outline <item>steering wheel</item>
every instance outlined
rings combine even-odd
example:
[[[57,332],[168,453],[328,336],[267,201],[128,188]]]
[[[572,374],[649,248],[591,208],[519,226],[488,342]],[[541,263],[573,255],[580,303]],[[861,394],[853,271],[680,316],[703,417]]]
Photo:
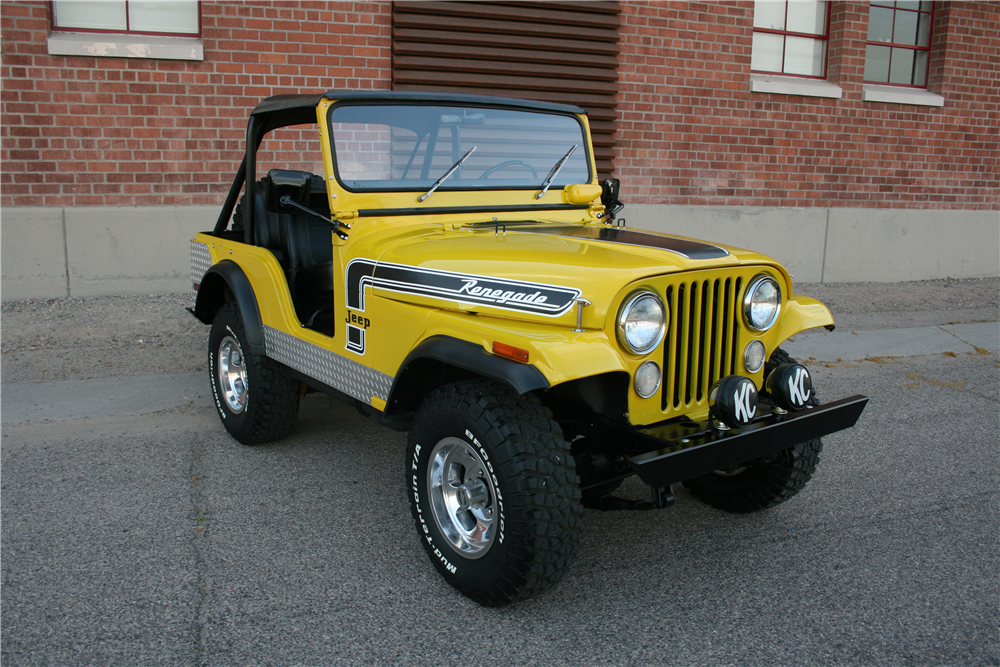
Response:
[[[531,171],[533,178],[537,179],[538,178],[536,170],[528,163],[522,160],[508,160],[495,165],[488,169],[477,178],[481,180],[486,178],[493,173],[508,166],[519,165],[526,167]]]

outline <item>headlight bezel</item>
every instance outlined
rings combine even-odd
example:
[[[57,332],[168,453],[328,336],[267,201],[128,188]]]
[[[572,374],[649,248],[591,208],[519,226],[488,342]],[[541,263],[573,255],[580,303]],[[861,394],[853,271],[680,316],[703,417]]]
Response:
[[[742,306],[744,324],[752,331],[759,333],[767,332],[777,323],[782,307],[782,293],[780,285],[776,279],[766,274],[759,274],[751,280],[744,294]],[[766,283],[772,284],[775,291],[775,301],[774,310],[770,317],[762,324],[754,321],[752,314],[753,299],[759,289]]]
[[[620,347],[634,355],[645,355],[656,349],[662,342],[666,334],[668,319],[668,314],[664,302],[657,293],[650,289],[644,288],[630,293],[619,309],[616,321],[616,334]],[[647,298],[653,298],[660,309],[661,315],[658,333],[650,344],[641,348],[634,347],[628,339],[626,330],[627,318],[638,302]]]

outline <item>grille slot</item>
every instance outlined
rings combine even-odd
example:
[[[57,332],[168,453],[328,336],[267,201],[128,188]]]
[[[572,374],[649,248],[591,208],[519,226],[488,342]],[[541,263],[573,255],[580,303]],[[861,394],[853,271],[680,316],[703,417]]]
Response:
[[[665,381],[661,399],[663,411],[679,411],[707,405],[709,389],[718,379],[735,372],[737,360],[738,297],[743,281],[740,276],[707,280],[693,280],[670,285],[665,294],[670,323],[664,350],[664,373]]]

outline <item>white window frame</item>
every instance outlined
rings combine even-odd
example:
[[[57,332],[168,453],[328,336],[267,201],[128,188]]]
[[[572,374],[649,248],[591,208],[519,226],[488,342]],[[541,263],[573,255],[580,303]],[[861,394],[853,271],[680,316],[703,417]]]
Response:
[[[201,1],[197,2],[198,22],[197,33],[161,32],[132,30],[128,29],[131,15],[127,0],[121,0],[125,5],[126,30],[97,29],[63,25],[57,27],[57,3],[69,2],[85,4],[86,0],[50,0],[51,30],[47,42],[49,54],[60,55],[99,57],[113,57],[204,61],[204,48],[201,36]]]

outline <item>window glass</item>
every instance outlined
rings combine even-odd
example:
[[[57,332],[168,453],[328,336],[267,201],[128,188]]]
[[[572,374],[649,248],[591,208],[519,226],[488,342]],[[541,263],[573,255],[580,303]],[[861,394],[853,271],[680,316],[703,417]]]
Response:
[[[925,51],[915,51],[912,85],[927,86],[927,71],[929,56],[929,52]]]
[[[782,72],[782,52],[784,40],[783,36],[764,33],[754,33],[753,38],[751,61],[751,70],[761,71]]]
[[[930,47],[931,15],[922,13],[919,16],[919,21],[917,43],[918,46],[926,47]]]
[[[789,2],[787,13],[787,31],[821,35],[825,34],[826,10],[825,2]]]
[[[785,22],[785,12],[786,2],[783,0],[759,0],[755,3],[754,16],[754,27],[778,30],[784,30]]]
[[[198,34],[198,13],[197,0],[129,0],[128,6],[129,10],[130,29],[136,31]]]
[[[865,71],[864,77],[866,81],[877,82],[888,82],[889,74],[890,53],[891,49],[888,47],[868,45],[866,50]]]
[[[873,6],[870,8],[868,34],[868,41],[873,42],[891,42],[893,29],[893,10],[880,7]]]
[[[825,77],[828,3],[823,0],[789,0],[785,2],[776,2],[772,0],[755,0],[754,28],[750,70],[821,78]],[[816,35],[809,38],[803,35]]]
[[[53,28],[57,30],[72,30],[131,33],[155,33],[185,35],[197,35],[199,31],[199,8],[197,0],[53,0]]]
[[[81,28],[87,29],[125,31],[127,27],[126,7],[125,0],[109,0],[89,2],[75,2],[63,0],[54,3],[53,22],[56,27]]]
[[[897,44],[912,45],[917,45],[917,25],[920,14],[913,12],[898,12],[895,21],[893,32],[893,42]]]
[[[869,22],[865,68],[865,80],[870,82],[923,87],[927,82],[927,67],[932,28],[933,3],[921,1],[907,2],[873,2],[869,9]]]
[[[557,163],[576,146],[552,182],[552,188],[590,181],[587,144],[580,124],[574,116],[559,114],[479,107],[459,107],[439,105],[345,105],[335,107],[330,116],[336,174],[341,183],[350,190],[427,190],[474,147],[474,152],[440,185],[439,190],[538,189]]]
[[[785,73],[819,77],[823,76],[823,69],[825,50],[825,41],[792,36],[787,36],[786,41],[786,57]]]
[[[913,60],[914,51],[906,49],[893,48],[892,50],[889,77],[889,83],[902,84],[912,84]]]

